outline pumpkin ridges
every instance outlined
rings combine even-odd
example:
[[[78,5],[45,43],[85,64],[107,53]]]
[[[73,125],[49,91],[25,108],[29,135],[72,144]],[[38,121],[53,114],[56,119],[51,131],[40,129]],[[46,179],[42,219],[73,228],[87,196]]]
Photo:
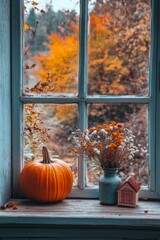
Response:
[[[57,188],[60,190],[56,192],[59,192],[59,195],[57,196],[57,200],[61,199],[61,198],[64,198],[64,194],[62,195],[62,193],[64,190],[65,192],[65,188],[64,181],[65,181],[63,172],[63,168],[61,168],[60,164],[56,163],[55,164],[56,171],[58,171],[58,176],[57,176],[60,181],[57,181]],[[60,193],[59,191],[61,191],[61,194]],[[63,181],[60,180],[63,179]],[[63,197],[60,196],[63,195],[61,196]]]
[[[21,179],[21,183],[24,195],[27,195],[30,199],[33,195],[34,200],[38,199],[37,198],[37,195],[39,195],[39,190],[38,192],[39,186],[37,188],[37,183],[36,183],[37,181],[40,185],[40,180],[36,181],[38,175],[42,174],[39,172],[41,172],[39,167],[35,166],[33,162],[31,162],[33,163],[28,166],[26,164],[25,171],[25,172],[21,175],[23,179]],[[32,170],[35,173],[33,174],[32,175]],[[25,189],[24,187],[25,185]]]
[[[53,191],[54,195],[53,193],[55,201],[57,201],[57,195],[58,191],[56,190],[58,190],[57,185],[57,180],[58,182],[57,178],[57,174],[55,168],[55,162],[54,165],[52,163],[51,166],[53,168],[55,177],[54,180],[54,193]]]
[[[33,191],[32,196],[34,196],[35,200],[40,199],[38,198],[43,198],[45,197],[41,194],[41,190],[40,190],[42,186],[42,181],[41,179],[43,175],[43,165],[41,165],[41,167],[40,165],[38,169],[37,167],[37,175],[35,179],[35,190],[34,188]],[[36,180],[37,178],[38,180],[37,182]],[[42,196],[44,197],[41,197]]]
[[[65,197],[66,193],[66,190],[64,184],[63,185],[63,191],[61,193],[61,198]],[[66,182],[66,177],[63,171],[63,167],[62,169],[61,165],[58,166],[60,167],[62,171],[62,175],[65,182]],[[67,186],[66,185],[66,187],[67,187]]]
[[[72,184],[67,184],[66,187],[67,188],[66,193],[68,189],[68,191],[70,191],[72,187],[73,181],[73,176],[71,171],[68,165],[66,165],[66,163],[60,160],[59,159],[57,163],[57,159],[54,160],[54,165],[61,166],[59,167],[63,166],[63,169],[64,167],[66,172],[67,170],[67,177],[65,173],[66,182],[68,182],[68,177],[70,181],[69,182],[72,180]],[[60,161],[61,165],[59,163]],[[63,170],[62,167],[61,170]]]
[[[66,182],[69,183],[66,185],[65,194],[65,198],[66,196],[66,192],[70,192],[72,187],[73,181],[73,176],[71,175],[71,171],[68,170],[70,170],[68,166],[67,165],[63,165],[63,169],[64,167],[66,172],[67,170],[68,174],[66,175],[65,173],[64,177]],[[72,184],[69,184],[70,183],[71,182],[67,180],[69,179],[67,178],[72,179]]]
[[[50,189],[49,186],[50,188],[49,183],[50,170],[50,166],[47,171],[46,178],[46,185],[47,189]],[[49,201],[50,197],[50,191],[47,191],[47,197],[46,195],[47,201]]]
[[[45,163],[35,160],[27,164],[22,171],[20,177],[20,185],[23,193],[28,197],[33,200],[44,202],[52,202],[59,201],[65,198],[68,194],[71,189],[73,181],[73,176],[71,171],[69,167],[66,163],[61,160],[57,159],[53,159],[55,160],[50,163]],[[48,160],[48,156],[44,156],[47,157]]]
[[[65,196],[66,191],[64,183],[65,180],[65,177],[63,173],[63,167],[62,169],[61,165],[57,164],[57,166],[56,167],[60,169],[61,178],[62,178],[62,176],[64,181],[62,181],[60,182],[58,187],[61,188],[61,196],[60,194],[59,198],[64,198]]]
[[[56,163],[55,162],[54,167],[56,174],[56,186],[57,192],[56,190],[56,195],[55,199],[58,201],[60,197],[59,196],[59,192],[61,188],[61,181],[59,181],[59,172],[57,175],[58,164]]]
[[[43,187],[44,182],[43,177],[44,179],[43,173],[44,169],[46,166],[47,165],[42,165],[40,168],[39,173],[37,177],[38,178],[39,188],[36,189],[35,195],[36,199],[42,198],[42,201],[45,197],[43,193],[43,196],[40,189],[43,188],[44,190],[44,185]],[[45,187],[46,189],[46,186]]]
[[[45,201],[50,202],[49,194],[47,193],[49,193],[48,189],[50,189],[49,186],[49,182],[51,182],[50,178],[51,180],[51,178],[55,179],[55,173],[53,177],[53,170],[50,174],[51,165],[50,167],[50,164],[43,164],[42,168],[43,170],[42,178],[39,180],[41,180],[41,184],[42,190],[40,193],[40,197],[43,198],[43,201],[47,200]],[[54,192],[55,184],[54,180],[52,183],[52,187],[51,187],[53,194]],[[47,174],[43,174],[46,172],[47,172]],[[47,190],[45,191],[45,193],[43,189]],[[55,196],[51,197],[51,198],[55,198],[53,197]]]
[[[22,175],[21,173],[21,177],[20,184],[21,182],[21,187],[23,190],[24,195],[27,195],[27,197],[29,192],[31,195],[32,195],[32,191],[31,193],[30,192],[33,188],[35,183],[34,178],[35,178],[35,174],[34,176],[31,171],[33,171],[33,164],[34,163],[30,164],[27,166],[26,167],[24,172],[23,173]],[[30,189],[30,184],[33,187],[31,188]],[[35,173],[35,169],[34,167],[34,171]],[[29,172],[28,170],[29,168]],[[25,189],[24,187],[25,185]],[[37,169],[36,170],[37,172]]]

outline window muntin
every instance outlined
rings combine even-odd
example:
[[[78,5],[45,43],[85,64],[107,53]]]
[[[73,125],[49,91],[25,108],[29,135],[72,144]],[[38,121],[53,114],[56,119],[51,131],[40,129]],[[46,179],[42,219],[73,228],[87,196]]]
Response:
[[[43,103],[50,102],[70,102],[72,101],[78,103],[80,115],[79,116],[79,124],[82,129],[87,126],[87,120],[85,120],[87,115],[86,104],[91,103],[105,103],[109,102],[130,103],[142,103],[149,104],[149,116],[150,126],[149,127],[150,139],[154,140],[154,132],[150,131],[155,129],[153,124],[154,122],[154,117],[150,114],[154,112],[154,104],[155,98],[150,99],[150,97],[138,97],[133,96],[127,97],[125,95],[121,97],[117,96],[118,97],[108,96],[100,97],[96,96],[94,99],[91,97],[86,97],[86,66],[87,60],[86,51],[86,47],[87,37],[85,33],[87,28],[86,19],[87,21],[87,1],[81,1],[81,13],[80,22],[86,25],[80,28],[80,50],[81,48],[80,55],[80,66],[79,79],[80,83],[79,90],[79,95],[81,99],[73,98],[68,98],[68,99],[61,97],[59,99],[52,97],[47,100],[43,98],[39,97],[35,97],[21,96],[22,103],[31,103],[33,102],[38,103],[45,102]],[[14,158],[13,163],[14,161],[14,186],[16,186],[17,181],[17,177],[16,172],[18,172],[20,168],[19,167],[19,163],[17,163],[15,158],[16,154],[13,154]],[[151,189],[153,190],[155,189],[154,174],[154,170],[155,162],[150,160],[150,165],[153,171],[151,171]],[[18,15],[16,15],[18,21],[15,24],[15,19],[13,18],[14,23],[18,28],[20,21],[19,23],[20,16],[19,14],[21,5],[20,7],[19,1],[16,1],[15,8],[17,5],[17,11]],[[13,104],[15,109],[21,110],[21,104],[19,104],[19,97],[17,98],[15,96],[15,100]],[[19,41],[18,36],[13,36],[13,45],[16,46],[18,51],[18,45]],[[18,126],[18,133],[21,133],[19,128],[18,123],[16,124],[16,118],[18,121],[22,118],[19,118],[20,115],[14,117],[14,123]],[[20,156],[22,155],[18,153],[19,150],[14,147],[13,146],[14,151],[12,151]],[[157,3],[153,3],[153,12],[156,12]],[[152,153],[151,154],[154,158],[154,152],[153,148],[150,148]],[[153,83],[150,93],[154,93],[153,89],[154,85]],[[20,139],[16,133],[19,146],[20,144]],[[86,189],[85,193],[92,193],[90,196],[94,194]],[[150,193],[144,192],[145,196],[150,196]],[[13,77],[16,83],[18,78]],[[84,170],[81,176],[85,177]],[[19,91],[14,91],[17,93],[17,97],[19,95]],[[19,64],[19,59],[14,62]],[[153,58],[155,61],[155,51]],[[84,165],[82,162],[78,165]],[[14,48],[12,53],[15,53]],[[87,197],[89,195],[83,194]],[[154,36],[156,38],[156,32]],[[12,15],[15,17],[15,14]],[[14,132],[17,132],[15,129]],[[14,76],[17,74],[13,74]],[[82,26],[82,24],[79,25]],[[84,181],[79,181],[82,182]]]

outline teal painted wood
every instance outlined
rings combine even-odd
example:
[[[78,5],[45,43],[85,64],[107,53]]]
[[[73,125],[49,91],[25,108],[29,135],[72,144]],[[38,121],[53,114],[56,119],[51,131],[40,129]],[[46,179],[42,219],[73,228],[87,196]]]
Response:
[[[113,102],[119,103],[117,102],[124,103],[150,103],[150,97],[134,96],[126,95],[128,96],[99,96],[95,95],[97,96],[86,96],[85,98],[71,97],[67,96],[63,97],[59,97],[47,96],[45,98],[42,96],[24,96],[20,97],[20,100],[24,103],[57,103],[61,104],[66,103],[78,103],[82,102],[91,103],[115,103]]]
[[[65,227],[61,224],[57,227],[52,225],[46,226],[39,225],[35,226],[22,225],[16,226],[15,225],[12,227],[8,225],[6,225],[7,229],[2,227],[0,229],[0,235],[2,238],[11,237],[15,238],[18,240],[18,238],[29,238],[33,239],[40,238],[45,240],[48,238],[65,239],[77,239],[77,237],[80,239],[104,239],[104,235],[106,240],[111,240],[119,238],[117,239],[136,240],[159,240],[160,236],[160,231],[154,227],[150,229],[151,228],[145,229],[147,228],[134,228],[130,227],[126,228],[122,227],[117,227],[113,225],[112,227],[104,227],[99,228],[95,225],[90,226],[84,228],[80,225],[79,225],[72,227]]]
[[[87,41],[88,35],[88,0],[80,0],[80,33],[79,40],[80,44],[79,53],[80,57],[79,60],[79,83],[78,96],[83,99],[87,94],[87,59],[88,45]]]
[[[81,190],[85,188],[86,182],[86,160],[84,156],[82,156],[82,157],[78,159],[78,186]],[[83,130],[87,128],[87,106],[85,102],[80,102],[78,106],[79,110],[78,116],[79,122],[78,121],[79,127],[82,131]]]
[[[17,0],[11,0],[12,6],[12,61],[12,179],[12,194],[15,198],[19,196],[18,181],[19,183],[19,174],[21,170],[23,162],[22,159],[23,159],[22,152],[22,121],[23,123],[22,114],[22,104],[19,99],[22,93],[22,59],[23,55],[22,44],[22,15],[23,7],[22,5],[23,1]]]
[[[0,205],[10,198],[11,194],[11,117],[10,110],[11,106],[10,101],[11,103],[10,95],[11,97],[10,86],[11,88],[10,81],[10,0],[4,0],[0,2],[0,31],[1,35],[0,40]]]
[[[30,240],[32,238],[27,238],[21,237],[23,238],[18,238],[18,239],[13,237],[12,239],[12,237],[10,238],[6,237],[8,238],[0,238],[0,240]]]
[[[69,194],[68,198],[75,198],[77,195],[79,199],[85,199],[89,198],[91,199],[95,198],[93,199],[98,199],[99,197],[99,190],[98,186],[93,188],[87,188],[86,186],[86,188],[82,190],[78,188],[75,187],[71,190],[73,191]],[[142,187],[140,192],[139,194],[139,198],[142,199],[148,200],[155,199],[159,199],[160,197],[160,195],[158,193],[151,191],[146,187]]]
[[[159,179],[160,173],[160,2],[157,0],[156,2],[155,0],[156,15],[157,17],[156,22],[156,26],[155,30],[157,34],[156,36],[157,38],[157,45],[156,65],[154,69],[154,70],[156,73],[156,111],[156,138],[155,143],[156,151],[156,190],[160,195],[160,177]]]
[[[95,240],[93,239],[100,240],[112,240],[109,238],[99,238],[95,237],[93,238],[94,237],[89,238],[91,237],[86,238],[82,238],[78,237],[79,238],[75,237],[77,238],[71,238],[73,239],[64,237],[62,239],[61,237],[59,238],[48,237],[50,238],[43,237],[45,238],[39,238],[37,239],[40,240],[58,240],[56,239],[63,240],[82,240],[80,239],[87,240],[91,239]],[[19,239],[15,238],[0,238],[0,240],[34,240],[38,238],[32,238],[32,237],[30,238],[17,238]],[[121,240],[123,239],[117,238],[113,238],[116,240]]]
[[[79,79],[78,92],[79,102],[78,107],[79,113],[78,117],[79,121],[78,123],[81,130],[83,130],[87,128],[87,106],[85,100],[87,93],[87,49],[88,19],[88,0],[81,0],[80,3],[80,33],[79,40],[80,44],[79,53]],[[86,163],[84,155],[82,158],[78,160],[78,186],[80,189],[84,189],[86,184]]]
[[[138,208],[126,208],[114,206],[104,206],[99,203],[99,200],[65,200],[56,204],[42,204],[34,203],[28,200],[18,200],[12,199],[11,201],[19,205],[19,209],[17,210],[8,209],[4,211],[0,210],[0,237],[3,238],[8,237],[19,238],[17,237],[26,238],[46,238],[52,237],[65,239],[66,238],[74,239],[79,238],[85,239],[86,238],[104,238],[104,237],[113,239],[117,238],[136,239],[158,239],[160,236],[160,219],[159,217],[160,213],[159,202],[140,202]],[[148,209],[148,213],[143,212]]]
[[[157,67],[158,69],[157,62],[157,57],[158,41],[159,43],[158,36],[158,9],[159,1],[155,0],[152,1],[152,11],[151,32],[151,40],[150,59],[149,80],[149,94],[151,98],[151,100],[149,104],[149,151],[149,161],[150,181],[150,190],[152,191],[156,191],[156,140],[156,135],[157,131],[156,126],[156,118],[157,114],[156,109],[156,103],[157,99],[156,95],[157,81]]]

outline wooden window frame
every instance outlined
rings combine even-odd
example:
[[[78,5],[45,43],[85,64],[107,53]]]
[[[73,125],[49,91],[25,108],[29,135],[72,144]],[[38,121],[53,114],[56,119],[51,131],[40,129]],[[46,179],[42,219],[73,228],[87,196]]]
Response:
[[[87,104],[92,103],[133,103],[148,104],[149,118],[149,150],[150,154],[149,159],[150,184],[149,189],[143,188],[140,192],[140,197],[146,199],[159,198],[160,188],[159,172],[160,170],[160,147],[160,126],[159,128],[160,116],[159,106],[160,98],[159,70],[160,46],[160,31],[158,31],[160,27],[160,2],[157,0],[152,0],[152,37],[150,55],[150,72],[149,77],[150,79],[149,96],[130,96],[126,95],[122,96],[87,96],[87,86],[86,82],[87,70],[87,49],[88,27],[87,21],[88,17],[87,13],[88,9],[88,0],[80,0],[80,47],[79,78],[78,97],[57,97],[27,96],[23,95],[22,90],[23,64],[22,66],[23,58],[23,36],[22,32],[23,16],[23,0],[11,0],[11,56],[12,88],[12,197],[17,198],[21,196],[18,186],[20,172],[23,166],[22,155],[22,118],[23,104],[32,103],[55,103],[59,104],[66,103],[74,103],[78,104],[79,114],[79,125],[82,130],[87,127]],[[74,188],[69,197],[88,198],[98,198],[98,188],[85,188],[85,158],[83,161],[79,161],[79,170],[78,174],[79,178],[78,183],[79,188]]]

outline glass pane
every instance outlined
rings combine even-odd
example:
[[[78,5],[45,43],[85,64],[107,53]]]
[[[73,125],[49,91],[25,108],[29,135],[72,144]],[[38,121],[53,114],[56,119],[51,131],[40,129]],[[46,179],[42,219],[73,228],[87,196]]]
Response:
[[[89,116],[89,128],[92,127],[103,124],[107,124],[113,121],[117,123],[123,123],[125,127],[132,131],[134,136],[135,136],[134,141],[134,145],[138,147],[139,151],[132,160],[127,158],[122,166],[118,171],[118,173],[122,180],[131,175],[140,185],[147,186],[149,181],[148,158],[148,105],[144,104],[105,104],[107,105],[101,104],[91,104],[88,106]],[[88,161],[87,172],[88,186],[97,185],[100,174],[102,174],[102,168],[94,162]],[[147,150],[147,153],[144,153],[142,157],[143,149]]]
[[[92,0],[90,3],[90,21],[89,30],[88,61],[88,90],[89,94],[118,95],[148,95],[148,76],[149,54],[151,35],[151,11],[150,0],[127,0],[123,1],[119,0],[115,1],[109,0]]]
[[[73,95],[77,93],[78,79],[79,43],[79,1],[75,0],[52,0],[54,1],[46,0],[30,1],[24,0],[24,29],[23,33],[24,45],[24,73],[23,90],[26,95],[35,94],[71,94]]]
[[[70,151],[70,147],[73,145],[71,136],[71,132],[74,127],[78,125],[78,112],[77,105],[75,104],[58,105],[52,104],[25,104],[24,107],[24,113],[23,117],[24,121],[24,132],[23,136],[24,148],[24,163],[36,159],[42,159],[42,146],[46,146],[49,150],[51,159],[55,158],[59,158],[63,160],[68,163],[72,170],[74,177],[74,185],[77,185],[77,160],[71,155]]]

